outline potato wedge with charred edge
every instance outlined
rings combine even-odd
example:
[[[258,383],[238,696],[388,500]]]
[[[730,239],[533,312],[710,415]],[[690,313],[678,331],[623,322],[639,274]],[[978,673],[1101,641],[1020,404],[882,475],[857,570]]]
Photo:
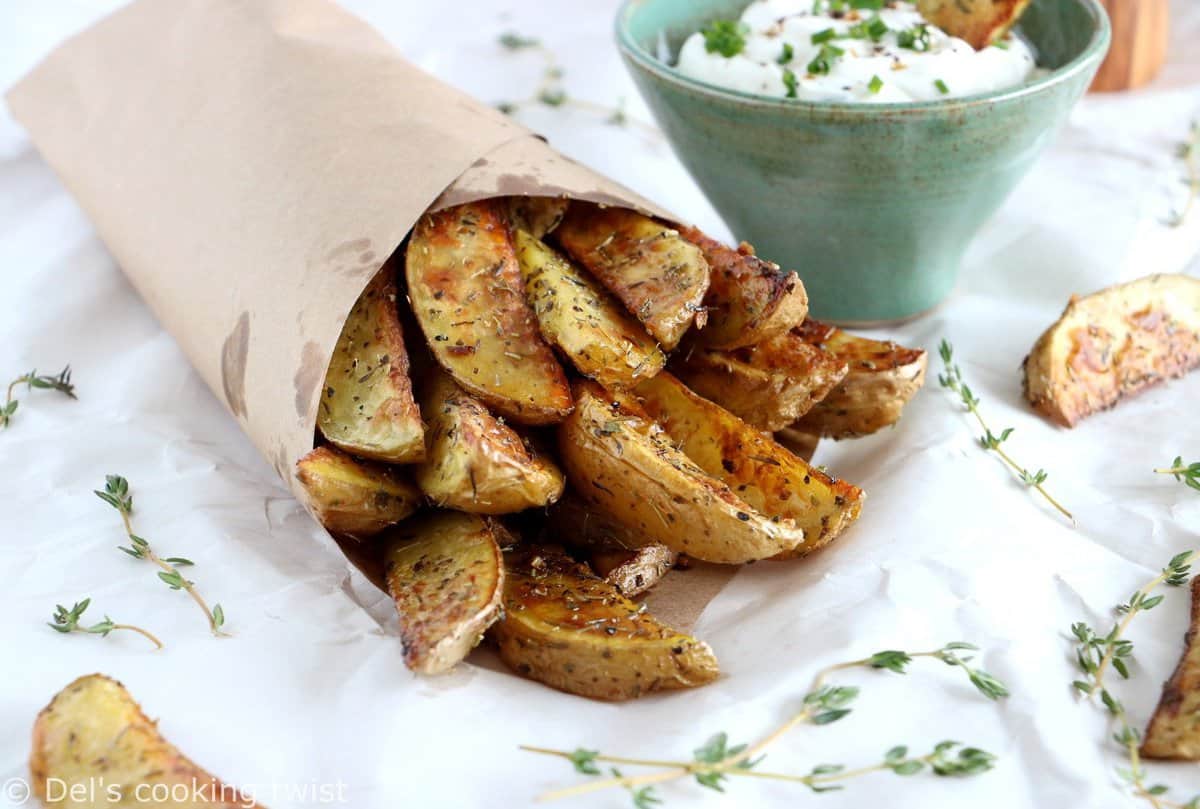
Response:
[[[385,571],[387,588],[397,608],[406,666],[425,675],[448,672],[478,644],[483,632],[499,617],[504,579],[501,545],[512,540],[499,524],[484,517],[452,511],[434,511],[392,528],[386,536]]]
[[[565,482],[562,474],[552,461],[534,451],[520,435],[462,389],[446,374],[439,372],[430,381],[422,397],[422,408],[427,420],[427,460],[414,468],[416,484],[436,505],[479,514],[506,514],[551,504],[562,494]]]
[[[570,203],[569,199],[564,197],[515,196],[506,198],[508,214],[513,231],[524,230],[537,239],[543,239],[560,224]]]
[[[707,347],[729,349],[754,345],[801,324],[807,315],[808,303],[806,291],[798,276],[756,256],[752,246],[744,242],[735,249],[709,237],[697,228],[684,226],[679,232],[683,238],[700,248],[709,267],[711,282],[703,303],[708,311],[708,320],[704,328],[694,333],[696,342]]]
[[[924,19],[940,28],[950,35],[964,40],[977,50],[985,48],[1002,36],[1013,26],[1029,4],[1030,0],[917,0],[918,9]]]
[[[409,372],[409,360],[397,311],[397,294],[390,268],[385,267],[371,282],[354,305],[344,326],[327,371],[318,414],[318,426],[325,438],[338,447],[357,456],[397,463],[405,463],[420,460],[424,454],[423,423],[413,395]]]
[[[1184,651],[1171,677],[1164,685],[1160,701],[1147,727],[1141,749],[1142,756],[1153,759],[1200,760],[1200,644],[1196,635],[1200,630],[1200,575],[1191,580],[1191,612],[1190,623],[1185,638]]]
[[[559,349],[583,375],[595,379],[607,387],[627,387],[660,371],[666,360],[663,353],[638,322],[589,276],[581,272],[554,250],[522,230],[517,230],[514,237],[528,300],[536,315],[544,338]]]
[[[555,233],[560,245],[619,299],[645,326],[648,332],[667,350],[673,349],[693,323],[702,328],[706,318],[703,301],[710,284],[709,269],[699,248],[683,239],[676,230],[629,209],[602,207],[588,203],[573,202]]]
[[[1039,339],[1024,362],[1025,396],[1037,411],[1063,426],[1072,427],[1081,419],[1157,383],[1181,375],[1200,364],[1200,280],[1186,275],[1158,274],[1115,286],[1085,297],[1073,297],[1060,318]]]
[[[810,465],[821,438],[810,433],[803,432],[793,427],[789,427],[775,432],[774,437],[776,442]]]
[[[586,560],[591,568],[603,579],[614,586],[620,594],[628,598],[633,598],[650,590],[673,568],[679,555],[662,544],[651,544],[632,550],[617,545],[601,546],[592,549],[586,555]]]
[[[245,809],[260,806],[248,796],[206,772],[162,737],[155,721],[149,719],[122,684],[99,673],[78,678],[59,692],[39,714],[34,724],[30,768],[32,790],[45,806],[84,809],[107,807],[131,809],[148,805],[194,809]],[[150,796],[180,794],[186,799],[155,801]]]
[[[505,557],[504,617],[491,630],[502,660],[517,673],[567,692],[600,700],[625,700],[660,690],[694,687],[713,681],[719,674],[718,663],[707,644],[668,628],[644,612],[642,607],[619,594],[615,587],[561,553],[544,547],[511,551]]]
[[[829,325],[810,320],[794,332],[812,345],[830,353],[837,361],[846,363],[848,371],[842,382],[793,425],[798,430],[829,438],[842,439],[870,434],[898,422],[906,405],[924,384],[928,356],[924,350],[907,348],[890,341],[882,342],[851,334]]]
[[[406,274],[412,308],[436,360],[467,391],[501,414],[524,425],[560,422],[572,407],[567,379],[551,348],[543,341],[533,312],[527,302],[508,225],[498,202],[485,200],[424,215],[414,228],[407,250]]]
[[[733,350],[695,349],[676,356],[672,361],[672,371],[694,391],[725,408],[755,427],[772,432],[788,426],[807,413],[839,384],[848,372],[846,363],[789,332],[771,338],[757,345]]]
[[[592,382],[576,385],[577,410],[559,429],[560,457],[572,487],[592,511],[629,527],[630,541],[642,545],[660,543],[675,551],[710,562],[736,564],[774,556],[806,542],[803,529],[792,521],[760,513],[718,476],[700,466],[675,446],[674,436],[668,434],[645,413],[631,395],[601,389]],[[790,459],[791,468],[801,463],[777,446],[776,450]],[[755,429],[740,423],[745,431],[761,435]]]
[[[833,478],[812,467],[734,415],[694,393],[673,376],[664,373],[639,385],[635,392],[642,409],[663,428],[671,441],[696,465],[731,488],[749,507],[753,513],[741,518],[750,524],[757,520],[803,537],[772,558],[797,558],[829,543],[858,517],[864,495],[858,487]]]
[[[370,537],[411,515],[422,502],[421,492],[410,482],[402,478],[398,470],[379,464],[358,460],[331,446],[322,446],[311,451],[297,462],[297,476],[308,495],[319,520],[328,531],[358,538]]]

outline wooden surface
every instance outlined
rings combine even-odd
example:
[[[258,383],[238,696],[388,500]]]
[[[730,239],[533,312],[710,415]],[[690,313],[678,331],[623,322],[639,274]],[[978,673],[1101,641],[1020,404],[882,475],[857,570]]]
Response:
[[[1169,0],[1101,0],[1111,18],[1113,33],[1111,48],[1091,87],[1092,91],[1116,91],[1138,87],[1153,79],[1165,61],[1168,40]]]

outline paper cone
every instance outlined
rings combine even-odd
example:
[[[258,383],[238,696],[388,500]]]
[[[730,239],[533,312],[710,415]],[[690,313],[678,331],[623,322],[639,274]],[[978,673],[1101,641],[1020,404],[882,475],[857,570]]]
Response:
[[[628,190],[561,156],[527,129],[408,64],[368,25],[326,0],[139,0],[63,44],[7,95],[14,116],[91,218],[99,234],[148,305],[265,457],[302,501],[309,505],[293,472],[296,461],[312,448],[321,383],[347,314],[365,286],[426,209],[500,195],[561,195],[664,213]],[[672,597],[663,607],[687,624],[716,591],[709,585],[699,605]]]

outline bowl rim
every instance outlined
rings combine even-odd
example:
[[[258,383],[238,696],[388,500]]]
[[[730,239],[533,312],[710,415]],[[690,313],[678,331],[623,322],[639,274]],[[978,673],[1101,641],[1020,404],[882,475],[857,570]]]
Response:
[[[1086,9],[1093,17],[1094,29],[1087,45],[1074,59],[1044,75],[1022,84],[987,92],[949,98],[917,101],[865,103],[851,100],[809,100],[781,98],[734,90],[687,76],[649,53],[634,41],[628,29],[628,21],[636,7],[648,0],[622,0],[615,19],[615,33],[619,49],[624,56],[661,79],[694,92],[756,106],[801,112],[831,112],[872,116],[885,112],[949,111],[1014,100],[1037,94],[1066,81],[1091,68],[1093,62],[1098,63],[1107,52],[1111,38],[1111,25],[1107,13],[1099,0],[1070,0]]]

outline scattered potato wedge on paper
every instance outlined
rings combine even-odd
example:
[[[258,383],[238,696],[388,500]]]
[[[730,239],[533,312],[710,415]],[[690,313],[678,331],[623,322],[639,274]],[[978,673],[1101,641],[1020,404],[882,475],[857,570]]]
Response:
[[[645,326],[648,332],[667,350],[673,349],[694,322],[701,327],[705,321],[703,303],[710,283],[709,268],[699,248],[683,239],[676,230],[647,216],[624,208],[604,207],[588,203],[573,202],[555,233],[559,244],[618,298]]]
[[[1182,375],[1200,364],[1200,279],[1185,275],[1159,274],[1107,288],[1086,297],[1073,297],[1059,319],[1041,335],[1023,364],[1025,397],[1036,410],[1062,426],[1071,427],[1090,414],[1106,409],[1154,384]]]
[[[397,309],[397,292],[390,267],[385,266],[357,300],[345,323],[326,374],[318,415],[318,425],[322,434],[334,445],[357,456],[396,463],[419,461],[424,454],[423,423],[412,393],[408,357]]]
[[[628,387],[659,372],[667,361],[663,352],[637,321],[591,277],[575,267],[563,256],[525,231],[517,230],[514,237],[527,296],[546,340],[557,347],[581,374],[597,380],[603,386]]]
[[[313,450],[298,461],[296,474],[308,495],[319,520],[328,531],[362,539],[372,536],[411,515],[422,502],[422,493],[395,468],[356,459],[332,446],[322,446]]]
[[[1029,4],[1031,0],[917,0],[918,9],[922,17],[951,35],[964,40],[977,50],[987,47],[1009,31]]]
[[[448,672],[476,646],[484,631],[499,617],[504,579],[501,546],[510,540],[498,523],[480,516],[451,511],[438,511],[420,515],[390,530],[386,536],[385,571],[387,588],[397,607],[406,665],[411,669],[428,675]]]
[[[1191,611],[1190,624],[1186,634],[1183,653],[1176,668],[1170,678],[1164,685],[1161,698],[1146,730],[1141,748],[1142,754],[1145,758],[1200,761],[1200,637],[1200,575],[1191,580]]]
[[[879,341],[852,334],[835,327],[809,320],[793,333],[812,345],[830,354],[837,362],[844,363],[848,370],[841,382],[794,424],[797,430],[829,438],[842,439],[871,434],[898,422],[907,404],[924,384],[928,358],[925,350],[908,348],[889,341]]]
[[[661,690],[693,687],[710,682],[720,675],[717,661],[707,644],[674,631],[645,613],[642,607],[619,594],[618,590],[563,554],[545,547],[511,551],[505,557],[504,616],[491,630],[502,660],[519,674],[567,692],[600,700],[624,700]]]
[[[415,226],[407,247],[406,274],[412,308],[436,360],[463,388],[506,417],[524,425],[560,422],[572,408],[567,379],[551,348],[542,339],[534,312],[528,305],[507,219],[498,201],[483,201],[425,214]]]
[[[704,301],[708,314],[706,326],[694,334],[698,344],[714,348],[730,349],[758,344],[801,324],[806,317],[808,306],[806,290],[798,276],[756,256],[752,247],[744,241],[735,249],[709,237],[697,228],[688,227],[680,229],[680,235],[689,242],[699,247],[710,269],[711,282]]]
[[[562,494],[565,483],[562,473],[550,459],[537,452],[511,427],[495,416],[479,401],[467,393],[448,375],[438,372],[428,383],[422,398],[422,408],[428,423],[426,460],[414,468],[414,477],[421,490],[437,505],[466,512],[497,515],[551,504]]]
[[[39,714],[34,725],[30,759],[31,789],[45,806],[67,809],[99,809],[104,806],[131,809],[148,805],[197,809],[244,809],[259,806],[249,796],[225,784],[197,765],[160,735],[156,721],[149,719],[122,684],[99,673],[78,678],[59,692]]]

